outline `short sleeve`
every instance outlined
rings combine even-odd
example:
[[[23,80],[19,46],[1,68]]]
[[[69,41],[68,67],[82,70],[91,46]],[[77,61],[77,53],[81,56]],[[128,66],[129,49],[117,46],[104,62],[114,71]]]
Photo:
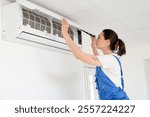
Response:
[[[100,56],[97,56],[99,60],[102,65],[102,68],[105,69],[113,68],[114,64],[114,57],[111,55],[104,55]]]

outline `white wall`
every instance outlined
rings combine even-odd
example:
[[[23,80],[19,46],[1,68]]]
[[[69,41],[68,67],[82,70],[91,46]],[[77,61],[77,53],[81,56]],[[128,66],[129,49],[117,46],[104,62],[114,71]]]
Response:
[[[66,55],[39,48],[37,48],[20,44],[7,41],[1,39],[1,37],[0,38],[0,99],[85,99],[85,93],[84,78],[82,73],[83,71],[83,67],[82,63],[76,60],[75,59],[72,55]],[[1,0],[0,6],[0,11],[3,4],[7,3],[6,0]],[[0,24],[1,22],[1,14],[2,16],[1,11],[0,12]],[[1,31],[0,30],[0,35],[1,35]]]
[[[150,45],[146,45],[144,46],[137,47],[127,48],[127,55],[126,55],[122,57],[124,72],[125,86],[126,90],[128,93],[131,99],[140,99],[138,100],[144,99],[148,99],[148,94],[147,85],[150,85],[146,83],[146,78],[144,68],[144,60],[150,58],[150,52],[149,54],[150,46]]]
[[[150,59],[145,59],[144,62],[144,66],[145,70],[144,68],[145,73],[146,81],[148,92],[148,99],[150,99],[150,84],[149,86],[150,82],[150,77],[149,79],[150,73]]]

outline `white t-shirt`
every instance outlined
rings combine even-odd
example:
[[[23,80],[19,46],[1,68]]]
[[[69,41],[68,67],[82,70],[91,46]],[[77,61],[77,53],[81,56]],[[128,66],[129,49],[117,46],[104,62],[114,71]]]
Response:
[[[97,56],[102,65],[102,67],[101,67],[103,71],[110,79],[114,84],[118,87],[118,86],[122,88],[121,81],[121,73],[119,63],[115,57],[113,55],[117,56],[118,58],[120,57],[116,54],[107,54],[109,55],[105,55]]]

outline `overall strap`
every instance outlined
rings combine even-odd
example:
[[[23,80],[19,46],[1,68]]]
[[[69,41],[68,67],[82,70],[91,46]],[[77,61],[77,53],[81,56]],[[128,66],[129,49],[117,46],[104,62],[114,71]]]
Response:
[[[119,58],[114,55],[113,55],[117,60],[119,64],[121,73],[121,80],[122,88],[124,91],[124,84],[123,75],[121,63],[119,59]]]

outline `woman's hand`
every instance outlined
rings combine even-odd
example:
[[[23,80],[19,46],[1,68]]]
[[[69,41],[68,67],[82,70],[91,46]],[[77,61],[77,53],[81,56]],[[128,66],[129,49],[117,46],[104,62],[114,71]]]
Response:
[[[62,25],[62,30],[61,28],[62,34],[65,40],[68,45],[68,46],[73,54],[77,59],[82,61],[88,64],[94,65],[97,66],[101,66],[101,64],[97,59],[96,61],[96,57],[92,56],[81,51],[79,48],[73,41],[68,33],[69,24],[68,23],[63,17],[61,21]],[[92,42],[95,43],[95,42],[96,41]],[[94,43],[93,45],[95,45]]]
[[[96,48],[96,37],[92,37],[91,47],[94,48]]]
[[[64,18],[63,17],[61,21],[62,25],[62,29],[61,27],[62,34],[64,37],[64,34],[68,34],[68,31],[69,25],[66,19]]]
[[[97,50],[96,43],[96,37],[92,37],[91,48],[92,46],[93,54],[97,56],[99,55],[99,54]]]

